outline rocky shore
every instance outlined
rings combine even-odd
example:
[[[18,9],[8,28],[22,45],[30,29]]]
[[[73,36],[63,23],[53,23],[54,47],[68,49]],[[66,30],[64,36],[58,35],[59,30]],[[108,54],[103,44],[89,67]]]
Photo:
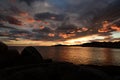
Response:
[[[0,43],[0,80],[120,80],[120,67],[118,66],[106,66],[88,65],[75,65],[71,63],[65,62],[57,62],[53,61],[50,59],[45,60],[35,48],[30,46],[31,47],[26,47],[21,53],[21,54],[16,50],[12,49],[8,49],[8,46],[5,44],[1,42]]]

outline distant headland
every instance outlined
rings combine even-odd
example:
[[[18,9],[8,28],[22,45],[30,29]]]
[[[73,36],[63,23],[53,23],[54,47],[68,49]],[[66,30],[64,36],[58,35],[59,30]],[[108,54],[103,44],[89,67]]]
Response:
[[[78,45],[69,45],[71,46],[75,46],[88,47],[95,47],[108,48],[120,48],[120,42],[92,42],[90,43],[86,43]],[[56,44],[58,45],[53,45],[56,46],[68,46],[68,45]]]

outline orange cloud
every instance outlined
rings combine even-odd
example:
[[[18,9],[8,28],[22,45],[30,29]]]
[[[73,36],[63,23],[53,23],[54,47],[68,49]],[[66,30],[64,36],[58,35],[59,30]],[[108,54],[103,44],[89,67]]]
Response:
[[[25,20],[29,23],[34,23],[36,21],[32,18],[29,17]]]
[[[120,31],[120,27],[116,26],[118,25],[113,25],[112,24],[111,29],[118,31]]]
[[[82,31],[88,31],[88,28],[84,27],[83,26]]]
[[[28,13],[24,11],[20,11],[17,16],[16,14],[14,17],[17,18],[17,19],[25,24],[31,24],[35,22],[38,22],[32,17],[34,16],[32,16]]]
[[[74,31],[69,32],[72,34],[76,32]]]
[[[110,31],[109,24],[109,22],[108,21],[104,21],[102,24],[102,28],[98,29],[98,32],[102,33]]]
[[[19,13],[20,16],[25,17],[29,15],[27,12],[23,12]]]
[[[106,28],[102,28],[97,31],[101,33],[102,33],[110,31]]]
[[[63,33],[61,33],[60,32],[59,37],[65,38],[68,38],[67,34]]]
[[[52,16],[54,17],[51,17],[52,20],[56,19],[56,17]]]
[[[54,37],[56,35],[53,33],[49,33],[48,36],[50,37]]]
[[[88,31],[89,29],[85,27],[81,27],[83,28],[77,28],[76,32],[79,32],[77,33]]]
[[[45,25],[49,25],[49,22],[44,22]]]
[[[45,28],[42,24],[42,26],[40,26],[40,30],[43,30]]]
[[[72,37],[76,35],[77,34],[71,34],[61,33],[60,32],[59,37],[66,38]]]
[[[109,24],[109,22],[108,21],[104,21],[102,25],[104,29],[105,28],[108,28]]]
[[[120,27],[114,24],[109,23],[111,22],[105,21],[104,21],[102,25],[102,28],[97,30],[99,31],[98,32],[104,33],[105,32],[112,31],[110,30],[120,31]]]
[[[82,30],[78,29],[77,32],[82,32]]]

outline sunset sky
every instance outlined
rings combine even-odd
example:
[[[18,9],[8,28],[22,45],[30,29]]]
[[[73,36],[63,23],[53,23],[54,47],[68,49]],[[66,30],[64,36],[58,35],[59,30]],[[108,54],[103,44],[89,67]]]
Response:
[[[84,43],[96,41],[101,42],[105,41],[110,42],[120,41],[120,0],[0,0],[0,41],[1,41],[11,46],[26,46],[30,45],[35,46],[48,46],[58,44],[71,45],[82,44]]]

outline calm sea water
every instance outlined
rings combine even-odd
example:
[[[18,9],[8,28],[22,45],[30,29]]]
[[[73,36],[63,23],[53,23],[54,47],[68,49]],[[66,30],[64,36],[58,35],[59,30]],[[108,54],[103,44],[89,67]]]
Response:
[[[62,61],[71,62],[75,64],[88,64],[103,65],[119,65],[120,67],[120,49],[103,48],[98,48],[82,47],[36,47],[36,48],[45,59],[49,59],[48,58],[53,60],[56,61]],[[13,47],[11,48],[15,48],[20,52],[25,48],[23,47]]]

